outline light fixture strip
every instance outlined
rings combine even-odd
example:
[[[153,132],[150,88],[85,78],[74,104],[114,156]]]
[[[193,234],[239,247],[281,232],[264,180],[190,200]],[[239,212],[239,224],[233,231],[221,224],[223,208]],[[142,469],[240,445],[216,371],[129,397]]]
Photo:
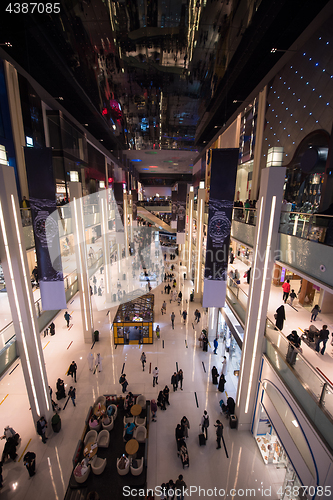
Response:
[[[259,305],[257,321],[254,343],[252,360],[251,364],[250,373],[247,396],[245,408],[245,413],[248,413],[249,407],[250,396],[254,372],[254,368],[255,362],[257,355],[256,355],[259,337],[259,331],[261,320],[262,310],[267,278],[268,264],[271,250],[272,230],[273,232],[274,219],[276,203],[276,196],[272,196],[271,208],[269,226],[268,235],[263,273],[262,285],[261,289]]]
[[[40,410],[38,400],[34,383],[32,371],[26,341],[20,307],[18,299],[16,286],[13,271],[6,230],[1,201],[0,202],[0,219],[2,230],[3,238],[7,260],[10,277],[12,284],[14,299],[16,307],[23,346],[30,380],[30,385],[32,389],[35,403],[36,409],[37,414],[40,415]]]
[[[190,216],[189,221],[190,225],[189,232],[189,242],[188,246],[189,258],[188,262],[190,263],[188,264],[189,270],[189,276],[191,276],[191,258],[192,250],[191,252],[192,244],[192,228],[193,222],[192,217],[193,219],[193,213],[192,209],[193,205],[193,201],[191,198],[190,203]]]
[[[38,362],[41,378],[43,382],[43,388],[44,394],[47,410],[49,410],[48,392],[46,386],[46,382],[42,367],[40,352],[38,345],[37,339],[37,335],[34,318],[33,311],[33,307],[30,295],[30,290],[27,277],[26,270],[24,263],[23,251],[20,234],[18,222],[17,211],[15,205],[15,201],[12,193],[11,198],[12,208],[15,222],[15,226],[21,259],[20,258],[22,272],[26,291],[26,295],[29,307],[31,324],[33,332],[34,339]]]
[[[262,221],[263,201],[263,197],[261,197],[260,202],[259,214],[258,225],[258,235],[255,248],[255,258],[254,265],[252,273],[252,277],[250,285],[250,290],[249,295],[250,299],[248,307],[248,311],[251,311],[253,293],[254,279],[254,274],[256,269],[259,241]],[[239,388],[237,400],[237,405],[239,405],[240,401],[243,373],[244,371],[245,355],[243,355],[242,358],[240,373]],[[248,329],[249,317],[250,313],[249,313],[246,321],[245,330],[247,333],[245,337],[244,345],[242,349],[243,352],[246,353],[248,340]]]
[[[198,256],[197,273],[196,292],[197,294],[199,291],[200,276],[201,258],[201,243],[202,241],[201,236],[199,237],[198,238]],[[200,235],[201,235],[202,231],[202,218],[203,220],[202,207],[203,199],[200,199],[199,208],[199,216],[200,218],[198,235]]]
[[[74,214],[76,231],[77,239],[77,243],[79,258],[79,263],[80,269],[78,270],[81,274],[81,285],[82,289],[83,301],[84,314],[86,331],[88,331],[88,324],[86,307],[85,298],[85,291],[83,274],[82,255],[80,241],[80,235],[78,223],[77,202],[77,200],[74,196],[73,200]]]
[[[107,213],[107,201],[105,197],[103,197],[101,207],[102,207],[103,229],[104,233],[103,238],[104,236],[104,245],[106,252],[105,261],[106,259],[105,272],[106,289],[107,295],[109,292],[109,274],[107,270],[108,268],[109,263],[108,252],[109,245],[108,244],[108,240]]]

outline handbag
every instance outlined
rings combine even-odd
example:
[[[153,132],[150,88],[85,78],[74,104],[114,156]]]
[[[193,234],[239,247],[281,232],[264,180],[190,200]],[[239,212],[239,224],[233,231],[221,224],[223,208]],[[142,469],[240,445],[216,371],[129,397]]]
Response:
[[[278,319],[278,315],[276,312],[274,315],[274,319]]]

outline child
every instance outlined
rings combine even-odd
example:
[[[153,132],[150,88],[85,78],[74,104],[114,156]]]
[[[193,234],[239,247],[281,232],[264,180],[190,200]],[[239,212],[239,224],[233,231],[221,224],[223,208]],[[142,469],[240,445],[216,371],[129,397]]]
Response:
[[[290,301],[290,305],[293,306],[293,302],[294,300],[297,296],[294,290],[295,289],[292,289],[290,295],[289,294]]]

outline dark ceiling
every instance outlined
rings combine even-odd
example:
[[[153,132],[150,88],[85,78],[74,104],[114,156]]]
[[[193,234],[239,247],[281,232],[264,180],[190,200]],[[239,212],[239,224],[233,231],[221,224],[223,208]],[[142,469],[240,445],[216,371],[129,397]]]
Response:
[[[4,49],[55,98],[62,98],[61,104],[100,141],[108,150],[143,149],[180,149],[192,151],[199,150],[214,137],[217,131],[234,113],[238,106],[233,100],[244,101],[284,52],[271,53],[271,47],[286,51],[329,0],[140,0],[109,1],[101,0],[60,0],[60,14],[7,14],[1,16],[1,43],[9,42],[13,45]]]

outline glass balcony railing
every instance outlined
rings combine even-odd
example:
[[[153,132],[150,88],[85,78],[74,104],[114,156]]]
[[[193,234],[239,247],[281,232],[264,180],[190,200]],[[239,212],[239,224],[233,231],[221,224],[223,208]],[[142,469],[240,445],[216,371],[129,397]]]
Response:
[[[314,241],[328,245],[333,246],[333,215],[328,215],[312,214],[308,213],[294,212],[283,210],[284,205],[283,204],[280,219],[279,232],[285,234],[294,236],[312,241]],[[236,221],[255,226],[256,225],[257,213],[256,209],[236,207],[233,210],[233,220]]]
[[[279,232],[285,234],[296,236],[305,239],[333,246],[333,216],[316,214],[311,214],[296,212],[287,212],[281,211]]]
[[[257,214],[257,210],[252,208],[251,208],[234,207],[233,212],[233,220],[245,223],[251,225],[255,226],[256,224]]]
[[[246,312],[248,300],[248,295],[245,291],[240,288],[238,282],[228,276],[227,284],[227,288],[226,295],[229,305],[232,309],[234,313],[238,316],[238,318],[244,327],[245,322]]]
[[[296,349],[292,350],[292,346],[282,332],[277,329],[271,321],[267,318],[265,335],[266,337],[266,356],[274,367],[286,386],[312,423],[325,440],[332,450],[333,448],[333,436],[332,432],[333,416],[333,384],[317,369],[310,364],[302,354],[301,349]],[[293,357],[294,365],[290,365],[291,353]]]

